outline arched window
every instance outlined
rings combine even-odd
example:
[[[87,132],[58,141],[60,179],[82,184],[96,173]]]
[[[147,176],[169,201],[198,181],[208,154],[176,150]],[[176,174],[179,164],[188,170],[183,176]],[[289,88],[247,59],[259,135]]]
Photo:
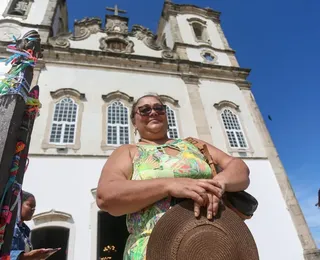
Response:
[[[221,117],[228,140],[231,148],[248,148],[248,146],[241,126],[240,121],[237,115],[233,113],[230,109],[226,108],[225,110],[224,108],[221,114]]]
[[[203,38],[203,34],[204,28],[201,24],[197,23],[193,23],[192,26],[194,33],[198,41],[199,40],[204,40]]]
[[[130,140],[129,125],[129,111],[128,109],[122,102],[118,101],[114,101],[108,106],[107,111],[107,145],[116,145],[129,144]]]
[[[50,144],[74,144],[75,140],[76,126],[77,122],[78,110],[78,106],[73,99],[68,97],[69,98],[62,98],[59,102],[55,104],[54,109],[52,124],[50,134]]]
[[[169,137],[175,139],[175,138],[179,138],[178,126],[176,117],[175,112],[176,111],[172,110],[168,105],[166,108],[167,114],[168,126],[169,124],[168,135]]]
[[[210,40],[209,35],[207,29],[207,22],[204,20],[197,18],[193,17],[186,20],[188,21],[193,32],[194,37],[196,42],[210,43]]]

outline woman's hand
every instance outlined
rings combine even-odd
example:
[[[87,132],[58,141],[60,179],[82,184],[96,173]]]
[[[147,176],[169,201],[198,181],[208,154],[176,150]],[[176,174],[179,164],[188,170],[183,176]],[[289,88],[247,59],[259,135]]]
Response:
[[[223,193],[221,192],[223,188],[216,180],[212,179],[202,179],[178,178],[173,178],[170,182],[168,188],[169,195],[173,197],[180,198],[188,198],[193,200],[199,207],[208,205],[209,203],[208,193],[220,199]],[[196,211],[195,214],[196,216]]]
[[[213,193],[209,191],[206,193],[207,199],[204,201],[208,202],[204,205],[202,205],[196,202],[194,204],[194,209],[195,215],[197,218],[200,214],[200,210],[201,206],[206,206],[207,208],[207,218],[210,219],[216,215],[218,211],[221,198],[225,191],[225,183],[222,178],[221,180],[219,177],[219,180],[217,179],[214,180],[219,184],[220,188],[219,192],[220,196],[217,196]]]
[[[27,253],[23,253],[23,254],[19,256],[19,260],[43,260],[49,257],[51,253],[51,251],[47,249],[36,249]]]

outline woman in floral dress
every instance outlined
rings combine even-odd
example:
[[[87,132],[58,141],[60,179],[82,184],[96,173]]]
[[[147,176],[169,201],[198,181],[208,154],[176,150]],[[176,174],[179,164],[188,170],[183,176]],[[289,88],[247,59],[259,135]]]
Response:
[[[137,144],[122,145],[114,151],[104,166],[99,182],[97,192],[97,203],[99,208],[115,216],[127,215],[127,226],[130,233],[123,256],[123,260],[144,260],[149,237],[156,223],[167,210],[182,199],[192,199],[195,204],[194,208],[195,216],[199,215],[201,207],[206,207],[208,220],[212,218],[217,212],[220,199],[225,191],[235,192],[246,189],[249,184],[249,169],[242,160],[230,156],[211,145],[199,140],[200,143],[207,144],[210,153],[215,163],[224,169],[213,179],[210,168],[203,156],[195,146],[182,139],[171,139],[167,137],[168,125],[166,107],[158,96],[152,95],[147,95],[138,99],[132,108],[131,119],[136,132],[138,132],[141,138]]]

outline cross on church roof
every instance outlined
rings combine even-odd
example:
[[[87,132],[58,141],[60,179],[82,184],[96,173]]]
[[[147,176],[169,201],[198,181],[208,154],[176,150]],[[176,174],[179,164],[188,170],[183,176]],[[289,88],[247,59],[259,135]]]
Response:
[[[128,12],[125,10],[118,9],[118,7],[116,4],[114,8],[108,7],[106,7],[106,10],[110,11],[114,11],[114,15],[117,16],[118,16],[119,13],[123,13],[124,14]]]

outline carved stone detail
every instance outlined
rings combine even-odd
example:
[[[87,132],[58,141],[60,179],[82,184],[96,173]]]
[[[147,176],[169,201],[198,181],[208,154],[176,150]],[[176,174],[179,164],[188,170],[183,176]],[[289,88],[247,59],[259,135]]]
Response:
[[[113,19],[111,20],[110,18],[107,20],[106,29],[107,34],[119,34],[128,35],[128,25],[126,20],[117,19]]]
[[[49,44],[50,44],[54,47],[69,48],[70,46],[70,41],[69,41],[72,36],[72,33],[68,33],[66,34],[61,34],[61,35],[49,38]]]
[[[134,51],[133,46],[134,48],[134,43],[127,38],[123,36],[119,35],[115,36],[108,36],[104,37],[99,40],[100,44],[99,48],[104,51],[116,52],[125,53],[133,53]],[[123,44],[126,46],[123,48],[119,48],[121,49],[110,47],[110,43],[112,43],[113,42],[118,42]]]
[[[158,51],[162,50],[162,58],[167,59],[176,59],[178,55],[174,52],[164,44],[164,41],[157,41],[157,36],[153,34],[151,30],[140,25],[133,25],[132,30],[130,34],[132,37],[136,37],[139,40],[143,41],[144,44],[151,49]]]
[[[174,52],[170,50],[166,50],[162,51],[162,58],[167,59],[177,59],[177,54]]]
[[[113,100],[126,100],[128,103],[132,103],[134,101],[134,97],[130,96],[127,94],[118,90],[107,94],[108,95],[102,95],[102,99],[106,102],[111,102]]]
[[[76,20],[74,24],[74,31],[75,29],[74,35],[72,38],[72,40],[83,40],[87,38],[92,34],[95,34],[101,31],[101,26],[102,22],[100,18],[94,18],[96,17],[91,18],[87,18],[87,17],[79,21]]]
[[[157,36],[152,33],[149,29],[144,27],[140,25],[133,25],[131,33],[131,36],[135,37],[139,40],[141,40],[143,41],[145,45],[154,50],[162,50],[167,48],[161,43],[159,43],[155,40],[157,40]]]
[[[225,107],[230,107],[236,110],[236,111],[240,111],[239,105],[238,105],[231,101],[227,100],[223,100],[218,103],[215,103],[214,106],[215,108],[220,110]]]

